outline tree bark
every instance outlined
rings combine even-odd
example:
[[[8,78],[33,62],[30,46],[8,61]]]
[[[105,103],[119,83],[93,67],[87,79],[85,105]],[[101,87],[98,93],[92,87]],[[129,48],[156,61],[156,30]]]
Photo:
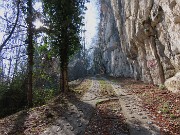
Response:
[[[60,84],[60,88],[61,92],[65,92],[64,93],[68,91],[69,87],[68,86],[68,68],[67,63],[62,62],[61,65],[61,71]]]
[[[59,53],[60,59],[60,66],[61,70],[60,68],[61,71],[60,74],[61,72],[60,76],[61,74],[60,83],[60,87],[61,91],[65,93],[68,92],[69,89],[68,84],[68,54],[69,44],[68,39],[69,41],[67,34],[68,28],[69,27],[65,26],[62,31],[63,35],[62,34],[63,38],[62,43],[63,45],[61,49],[59,50],[60,54]]]
[[[27,49],[28,57],[28,86],[27,95],[28,107],[32,107],[33,106],[33,102],[32,101],[33,97],[32,90],[33,83],[32,79],[33,81],[32,75],[33,77],[33,56],[34,52],[33,39],[33,27],[32,20],[33,22],[32,15],[33,17],[32,4],[32,0],[28,0],[27,5],[28,9],[27,7],[28,14],[27,21],[28,27],[27,31],[28,35],[27,38],[28,36],[28,45]]]

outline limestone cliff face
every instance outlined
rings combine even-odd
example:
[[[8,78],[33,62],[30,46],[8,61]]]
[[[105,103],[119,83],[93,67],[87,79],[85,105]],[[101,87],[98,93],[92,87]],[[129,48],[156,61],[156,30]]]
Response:
[[[176,73],[176,77],[180,71],[180,0],[101,0],[100,29],[99,33],[100,37],[100,46],[102,53],[102,60],[105,66],[106,73],[113,76],[126,76],[133,77],[137,79],[140,79],[146,83],[163,84],[165,83],[167,87],[172,86],[172,78]]]

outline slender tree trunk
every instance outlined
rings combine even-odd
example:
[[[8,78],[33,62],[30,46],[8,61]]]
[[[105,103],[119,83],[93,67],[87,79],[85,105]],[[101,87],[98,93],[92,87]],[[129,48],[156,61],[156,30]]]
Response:
[[[32,83],[33,67],[33,56],[34,52],[33,39],[33,27],[32,20],[33,22],[32,15],[33,17],[32,6],[32,0],[28,0],[27,5],[28,9],[27,7],[28,14],[27,18],[28,30],[28,41],[27,39],[28,43],[27,51],[28,53],[28,88],[27,95],[28,107],[32,107],[33,105],[32,99],[33,99],[32,89],[32,85],[33,81]]]
[[[20,51],[20,47],[16,49],[16,54],[17,52],[15,64],[13,65],[15,65],[14,70],[13,77],[12,75],[12,80],[14,80],[14,78],[17,74],[18,68],[18,64],[20,53],[21,49]]]
[[[1,56],[0,56],[0,83],[2,83],[3,84],[4,81],[3,79],[4,79],[4,75],[3,75],[4,74],[4,67],[3,67],[3,58],[1,58]],[[1,54],[0,54],[1,55]]]
[[[63,35],[63,40],[64,38],[63,43],[64,47],[63,45],[62,49],[59,50],[60,54],[59,53],[60,57],[60,63],[61,65],[60,64],[61,70],[60,68],[61,72],[61,73],[60,77],[61,75],[60,82],[60,88],[62,92],[68,92],[69,89],[68,84],[68,51],[69,47],[68,40],[67,31],[68,27],[66,27],[62,30],[63,32],[62,31]]]
[[[63,80],[64,76],[63,72],[63,68],[61,66],[60,73],[60,92],[64,92],[64,86],[63,83],[64,85]]]
[[[63,70],[64,74],[63,83],[64,81],[64,90],[66,93],[69,89],[68,84],[68,69],[67,65],[66,65]]]
[[[12,58],[11,56],[9,60],[9,64],[8,77],[8,83],[12,82],[11,81],[11,74],[12,62]]]
[[[60,88],[62,92],[67,92],[69,88],[68,85],[68,67],[66,63],[62,62],[61,65],[61,71],[60,84]]]

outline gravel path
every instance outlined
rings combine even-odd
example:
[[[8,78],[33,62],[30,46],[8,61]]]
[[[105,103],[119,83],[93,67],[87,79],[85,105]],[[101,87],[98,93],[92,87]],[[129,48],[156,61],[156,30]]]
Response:
[[[142,108],[142,104],[140,104],[144,101],[142,101],[137,97],[134,95],[129,94],[127,90],[123,89],[122,88],[119,84],[116,84],[112,82],[108,81],[109,82],[111,83],[114,90],[118,96],[120,101],[123,113],[126,118],[126,121],[129,126],[130,134],[131,135],[160,135],[160,128],[156,125],[154,123],[148,116],[150,113]]]
[[[84,95],[80,101],[78,100],[68,103],[68,110],[61,117],[57,119],[55,123],[45,131],[42,135],[129,135],[127,134],[134,135],[160,135],[159,129],[153,122],[153,121],[148,118],[148,112],[142,109],[139,99],[133,95],[129,95],[127,91],[122,89],[120,85],[114,83],[104,78],[100,78],[104,80],[109,84],[112,85],[113,89],[117,95],[117,98],[108,97],[104,97],[99,93],[101,93],[100,84],[97,78],[92,78],[92,84],[90,88]],[[123,118],[125,117],[125,121],[128,128],[129,128],[129,132],[122,132],[124,131],[119,125],[123,126]],[[114,109],[109,105],[112,101],[114,108],[122,108],[120,109]],[[107,113],[101,112],[102,108],[109,111]],[[112,115],[107,114],[111,111]],[[97,106],[97,103],[100,104],[100,107]]]
[[[62,115],[64,116],[59,118],[58,118],[54,124],[43,133],[42,135],[84,135],[85,130],[94,112],[94,109],[96,105],[97,101],[99,101],[97,94],[99,90],[99,82],[94,78],[93,77],[92,85],[90,89],[85,93],[81,100],[82,101],[75,101],[72,103],[68,103],[68,111]]]

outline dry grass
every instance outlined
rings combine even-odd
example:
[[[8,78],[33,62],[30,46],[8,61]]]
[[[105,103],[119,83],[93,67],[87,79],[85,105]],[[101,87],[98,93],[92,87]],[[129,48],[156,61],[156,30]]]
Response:
[[[73,91],[76,95],[77,96],[80,98],[83,94],[84,95],[85,92],[90,88],[92,84],[92,80],[88,78],[87,78],[83,80],[82,80],[70,85],[70,89],[72,93]]]
[[[113,97],[117,96],[113,89],[111,84],[107,83],[107,81],[103,80],[99,80],[100,86],[100,94],[103,96],[105,96],[110,97],[108,96]]]

